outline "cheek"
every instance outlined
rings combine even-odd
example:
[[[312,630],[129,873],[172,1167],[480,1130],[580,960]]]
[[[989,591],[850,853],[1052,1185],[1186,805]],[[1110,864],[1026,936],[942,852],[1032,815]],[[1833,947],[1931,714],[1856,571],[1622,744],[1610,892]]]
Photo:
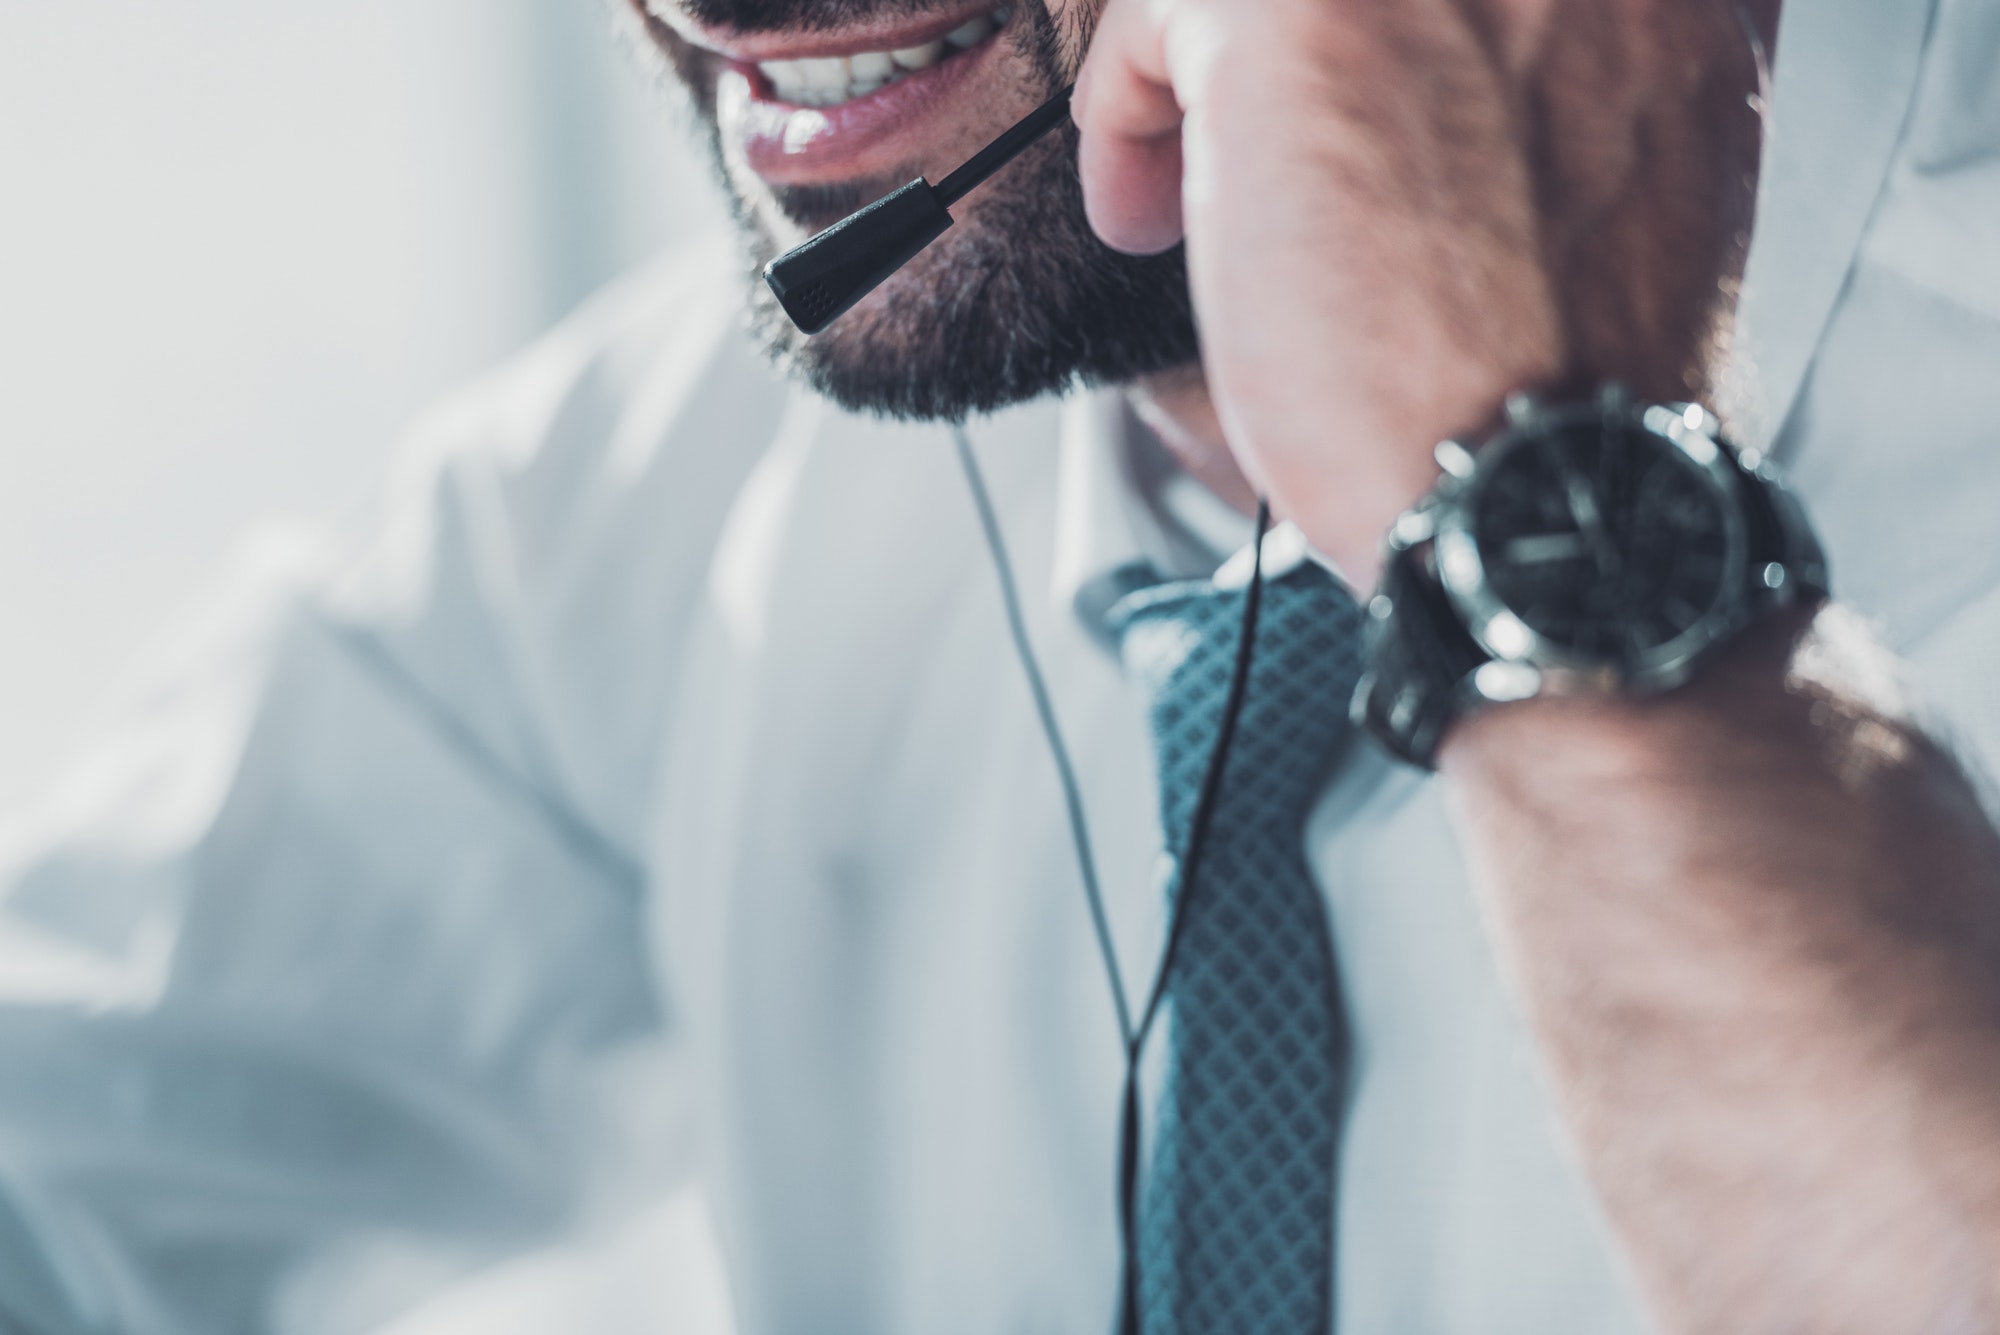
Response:
[[[1043,7],[1049,15],[1054,30],[1058,35],[1063,68],[1072,73],[1081,66],[1085,49],[1105,6],[1105,0],[1043,0]]]

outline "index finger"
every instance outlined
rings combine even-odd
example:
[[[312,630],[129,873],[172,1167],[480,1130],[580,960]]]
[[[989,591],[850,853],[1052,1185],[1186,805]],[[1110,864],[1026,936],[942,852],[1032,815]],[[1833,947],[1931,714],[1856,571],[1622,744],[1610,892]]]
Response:
[[[1072,113],[1080,132],[1079,164],[1087,216],[1094,231],[1111,247],[1132,253],[1154,253],[1175,245],[1182,237],[1181,183],[1182,171],[1181,136],[1183,109],[1173,89],[1165,60],[1162,6],[1143,0],[1108,0],[1072,95]]]

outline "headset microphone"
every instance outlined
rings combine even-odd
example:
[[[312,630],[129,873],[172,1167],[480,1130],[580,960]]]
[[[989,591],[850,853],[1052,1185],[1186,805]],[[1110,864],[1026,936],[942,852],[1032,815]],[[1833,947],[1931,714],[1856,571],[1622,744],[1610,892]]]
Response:
[[[764,279],[792,321],[807,335],[818,334],[954,224],[948,209],[1068,117],[1071,90],[1066,87],[934,186],[921,177],[860,210],[765,266]]]

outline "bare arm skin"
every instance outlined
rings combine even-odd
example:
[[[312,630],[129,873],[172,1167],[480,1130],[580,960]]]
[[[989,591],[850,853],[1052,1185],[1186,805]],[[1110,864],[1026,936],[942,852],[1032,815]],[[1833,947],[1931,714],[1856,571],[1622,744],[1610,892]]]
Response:
[[[1691,1332],[1986,1331],[2000,1322],[2000,844],[1962,774],[1938,748],[1853,679],[1879,674],[1879,656],[1849,619],[1831,611],[1798,643],[1796,622],[1769,627],[1695,685],[1648,705],[1536,702],[1492,711],[1457,728],[1441,756],[1473,855],[1484,910],[1527,1009],[1588,1172],[1626,1242],[1665,1329]]]
[[[1440,756],[1488,921],[1552,1072],[1557,1103],[1665,1330],[1692,1332],[1944,1332],[2000,1330],[2000,846],[1968,781],[1904,714],[1887,657],[1838,608],[1754,633],[1693,685],[1654,702],[1532,702],[1493,710],[1458,727]],[[1568,376],[1625,379],[1650,396],[1700,395],[1740,258],[1757,143],[1742,110],[1753,77],[1735,7],[1717,0],[1417,0],[1385,7],[1315,0],[1110,0],[1076,100],[1092,219],[1109,241],[1144,250],[1186,236],[1216,416],[1242,472],[1366,587],[1381,532],[1431,482],[1429,443],[1488,417],[1509,390]]]

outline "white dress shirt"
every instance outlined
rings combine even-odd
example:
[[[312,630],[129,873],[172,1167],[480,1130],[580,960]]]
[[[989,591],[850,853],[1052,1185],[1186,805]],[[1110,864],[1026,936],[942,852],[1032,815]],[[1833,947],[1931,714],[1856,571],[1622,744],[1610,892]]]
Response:
[[[727,259],[698,250],[620,286],[428,423],[383,531],[358,558],[276,579],[240,603],[121,738],[0,841],[0,1330],[352,1332],[469,1266],[599,1226],[691,1183],[709,1202],[745,1335],[1025,1335],[1106,1330],[1116,1273],[1113,1170],[1120,1050],[1055,783],[946,434],[843,415],[778,382],[737,333],[738,277]],[[1793,0],[1785,15],[1758,225],[1742,309],[1739,421],[1790,463],[1831,551],[1836,586],[1905,656],[1943,731],[1983,767],[2000,748],[2000,86],[1997,0]],[[1337,1304],[1343,1334],[1529,1335],[1646,1330],[1640,1299],[1554,1118],[1530,1042],[1481,929],[1439,785],[1357,747],[1312,817],[1308,854],[1328,902],[1357,1049],[1339,1173]],[[1160,928],[1159,835],[1141,704],[1073,604],[1095,576],[1138,554],[1185,567],[1229,534],[1134,445],[1113,399],[1083,395],[1006,412],[973,428],[1023,579],[1033,634],[1078,768],[1127,979],[1148,976]]]

